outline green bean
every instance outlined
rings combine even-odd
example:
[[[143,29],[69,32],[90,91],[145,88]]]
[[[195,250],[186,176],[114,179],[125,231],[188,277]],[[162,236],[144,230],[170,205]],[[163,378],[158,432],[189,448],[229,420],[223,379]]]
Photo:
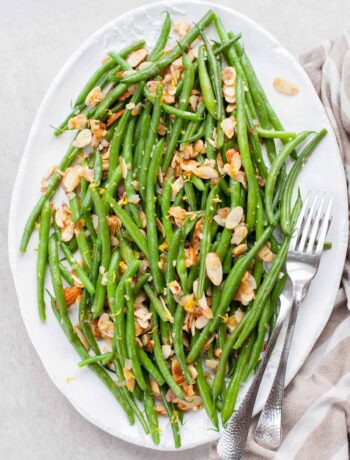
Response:
[[[179,364],[188,384],[193,384],[192,379],[186,364],[186,359],[184,350],[183,339],[183,328],[184,314],[185,314],[183,306],[179,304],[177,305],[173,328],[174,344],[174,351],[179,363]]]
[[[119,360],[124,367],[125,360],[127,356],[127,353],[125,341],[125,326],[124,309],[125,299],[124,295],[125,291],[125,287],[127,280],[131,278],[135,275],[138,270],[140,266],[140,261],[134,260],[129,263],[127,268],[120,280],[117,286],[115,293],[115,302],[111,304],[113,309],[112,312],[114,319],[114,336],[113,340],[115,344],[117,351]]]
[[[123,158],[127,167],[126,176],[124,180],[124,187],[126,194],[127,199],[128,199],[137,192],[132,184],[133,180],[133,147],[132,145],[136,119],[134,116],[128,125],[124,142],[123,149]],[[133,203],[128,203],[127,208],[130,212],[130,213],[138,227],[142,227],[142,223],[137,205]]]
[[[201,125],[203,116],[206,111],[206,107],[204,103],[205,102],[200,102],[197,107],[197,109],[196,114],[197,114],[201,117],[201,121],[191,121],[187,124],[186,129],[182,134],[180,142],[193,136],[198,130],[200,125]]]
[[[256,195],[257,185],[256,178],[251,159],[249,149],[245,116],[245,99],[243,82],[239,75],[237,75],[236,89],[237,109],[236,117],[237,123],[237,140],[243,166],[246,174],[248,190],[246,223],[249,232],[253,229],[255,221],[256,205]]]
[[[290,242],[291,236],[285,236],[279,252],[274,259],[269,270],[266,275],[257,293],[254,301],[251,307],[250,312],[249,321],[245,322],[243,329],[235,343],[234,348],[238,349],[247,338],[258,322],[266,298],[270,293],[274,286],[277,280],[286,258]],[[292,225],[294,226],[301,209],[301,198],[299,196],[294,206],[292,214]]]
[[[249,131],[251,145],[251,149],[253,154],[253,159],[261,177],[266,180],[268,175],[268,169],[265,163],[264,157],[263,156],[259,138],[258,134],[256,133],[254,121],[248,104],[246,104],[246,118],[247,124]]]
[[[176,258],[184,229],[183,226],[176,229],[170,242],[166,259],[165,277],[165,281],[167,289],[167,306],[172,315],[175,313],[176,303],[172,293],[169,287],[169,283],[173,281],[175,276],[175,267],[173,262]]]
[[[75,102],[74,107],[85,101],[87,94],[92,90],[103,75],[108,71],[115,66],[115,62],[110,58],[106,63],[102,64],[102,65],[90,78],[78,96]],[[141,40],[136,42],[128,47],[118,52],[118,56],[122,58],[126,57],[131,53],[139,49],[145,45],[145,40]]]
[[[207,109],[211,116],[216,119],[218,118],[217,107],[217,102],[215,98],[214,93],[209,75],[207,70],[205,61],[204,48],[200,45],[198,53],[198,66],[199,80],[204,102]]]
[[[88,294],[86,290],[84,290],[81,297],[79,304],[79,309],[78,313],[79,325],[85,337],[95,354],[100,354],[100,350],[92,331],[90,325],[89,315],[88,300]]]
[[[216,100],[216,112],[217,116],[218,124],[217,130],[218,138],[222,137],[222,143],[217,141],[217,148],[220,149],[222,148],[223,138],[223,134],[222,129],[220,124],[224,117],[224,109],[222,93],[221,74],[221,70],[219,64],[212,48],[209,41],[204,32],[200,35],[202,36],[205,46],[210,70],[212,79],[214,92]]]
[[[223,261],[227,251],[227,248],[230,243],[232,232],[232,230],[225,227],[222,232],[216,249],[215,251],[220,258],[221,261]],[[241,188],[240,183],[232,179],[230,180],[231,196],[231,210],[240,205],[240,190]]]
[[[293,189],[297,176],[302,167],[307,160],[309,156],[327,133],[327,129],[323,129],[308,143],[300,154],[297,160],[293,166],[287,178],[284,189],[281,202],[281,215],[280,222],[282,230],[285,234],[291,234],[291,225],[290,221],[291,209],[291,201]]]
[[[218,418],[216,409],[212,399],[209,385],[204,375],[202,364],[201,360],[199,359],[196,364],[197,376],[197,382],[196,380],[198,390],[201,397],[202,403],[207,414],[209,418],[213,424],[216,429],[218,429]]]
[[[169,247],[170,246],[173,233],[172,224],[169,217],[169,212],[171,201],[172,189],[173,181],[173,177],[170,177],[164,186],[163,191],[161,198],[162,223],[164,228],[166,240]]]
[[[215,200],[219,186],[215,185],[209,194],[207,202],[203,224],[202,237],[200,244],[200,265],[198,281],[198,286],[196,295],[197,299],[201,299],[204,293],[204,288],[206,276],[206,257],[209,251],[210,247],[210,240],[211,242],[210,234],[212,221],[216,208]]]
[[[216,161],[216,155],[214,147],[211,145],[210,141],[213,141],[214,120],[214,118],[209,114],[208,114],[205,121],[205,138],[206,150],[207,156],[208,158]]]
[[[118,186],[122,178],[121,166],[119,165],[118,165],[112,174],[108,182],[105,190],[105,194],[107,194],[113,197],[115,194]]]
[[[119,218],[131,236],[133,240],[142,252],[149,258],[147,241],[137,226],[131,218],[117,203],[109,194],[105,193],[105,197],[106,201],[112,208],[114,212]]]
[[[37,281],[37,299],[39,316],[42,321],[46,320],[44,292],[44,288],[46,268],[48,252],[48,245],[50,229],[51,213],[51,204],[49,200],[47,200],[44,205],[41,214],[39,233],[39,241],[37,259],[36,279]]]
[[[64,280],[71,286],[75,283],[73,278],[67,267],[61,262],[60,261],[59,266],[61,275]]]
[[[286,140],[288,140],[296,137],[296,133],[295,132],[287,131],[279,131],[268,129],[264,129],[256,126],[255,130],[259,137],[266,138],[276,138]]]
[[[146,352],[140,347],[138,347],[138,353],[139,359],[143,367],[154,379],[158,384],[160,386],[164,385],[165,381],[163,377],[158,369]]]
[[[158,421],[158,417],[157,413],[155,409],[155,405],[154,398],[149,389],[144,392],[144,402],[143,400],[146,415],[152,439],[154,444],[158,445],[160,442],[160,433]]]
[[[75,234],[79,251],[81,255],[84,264],[89,271],[92,263],[90,249],[88,241],[83,228],[79,228]],[[69,198],[69,203],[73,221],[75,224],[78,222],[80,214],[79,203],[78,199],[76,194],[72,192]]]
[[[112,254],[110,260],[107,276],[107,293],[108,303],[111,311],[113,312],[116,310],[115,303],[116,283],[121,257],[119,250],[115,250]]]
[[[109,180],[117,166],[119,157],[120,150],[131,115],[131,110],[125,110],[125,111],[119,120],[118,124],[114,132],[112,140],[110,145],[109,168]],[[133,104],[137,104],[141,98],[143,90],[143,84],[139,84],[137,88],[130,101]]]
[[[103,278],[108,269],[110,261],[111,253],[110,239],[109,228],[107,222],[105,210],[102,201],[98,192],[94,186],[90,185],[89,189],[92,197],[95,211],[98,217],[98,234],[102,244],[102,254],[101,261],[94,300],[92,307],[92,311],[94,318],[97,318],[101,313],[104,306],[106,291],[106,287],[103,282]]]
[[[144,151],[145,146],[149,131],[150,123],[150,118],[151,118],[150,114],[151,104],[146,103],[143,112],[139,118],[140,124],[140,129],[137,135],[137,126],[135,132],[135,140],[136,146],[134,154],[134,170],[137,178],[138,176],[138,172],[141,166],[142,158]]]
[[[133,288],[133,292],[135,297],[143,287],[146,282],[149,281],[149,280],[151,276],[149,273],[145,273],[139,277]]]
[[[171,21],[169,13],[166,10],[165,15],[165,19],[163,23],[161,31],[157,41],[154,47],[150,53],[148,57],[149,62],[150,61],[156,61],[160,58],[163,53],[165,47],[171,30]]]
[[[71,266],[73,270],[77,275],[80,280],[84,286],[89,292],[90,294],[94,294],[95,292],[95,288],[94,286],[91,282],[88,276],[76,260],[69,248],[68,245],[59,240],[60,247],[66,258],[68,262]],[[57,229],[55,233],[59,235],[59,230]]]
[[[187,48],[200,34],[200,30],[204,30],[213,21],[215,17],[215,13],[210,9],[197,24],[197,28],[192,28],[189,32],[173,49],[170,53],[164,56],[156,62],[141,71],[136,72],[133,74],[123,79],[122,82],[126,84],[131,84],[139,82],[143,80],[147,80],[161,72],[161,70],[168,66],[182,54],[183,50]]]
[[[112,51],[108,53],[109,57],[119,66],[120,70],[126,71],[131,70],[132,70],[132,68],[128,63],[127,61],[126,61],[116,53]]]
[[[276,225],[278,221],[278,217],[275,213],[273,207],[273,197],[275,186],[277,179],[279,173],[285,161],[292,151],[310,134],[310,131],[304,131],[297,135],[297,137],[286,144],[280,151],[273,162],[266,182],[265,193],[265,201],[266,213],[269,221],[272,225]]]
[[[234,43],[242,38],[242,34],[240,33],[235,36],[224,42],[220,45],[216,46],[214,49],[214,53],[215,55],[219,55]]]
[[[138,352],[137,352],[135,324],[134,315],[134,301],[130,279],[126,283],[127,313],[126,336],[126,343],[129,357],[132,363],[132,371],[135,378],[138,384],[143,391],[146,391],[147,385],[142,372]]]
[[[225,313],[244,275],[252,261],[265,243],[269,238],[272,233],[273,229],[272,227],[268,227],[264,232],[264,233],[261,237],[247,253],[240,258],[232,268],[225,281],[221,297],[219,306],[215,315],[209,322],[201,332],[190,352],[187,358],[187,362],[193,362],[197,357],[210,335],[214,333],[218,326],[222,317]]]
[[[167,364],[164,358],[162,351],[158,330],[159,323],[158,322],[158,314],[153,304],[151,302],[152,324],[152,339],[154,342],[154,349],[153,351],[155,360],[160,371],[164,379],[169,386],[177,397],[181,399],[185,399],[185,395],[180,387],[175,381],[172,376],[167,366]]]
[[[194,83],[194,75],[195,77],[194,67],[189,57],[184,53],[182,59],[184,68],[184,72],[183,87],[179,99],[178,106],[179,110],[186,111],[189,103],[189,100]],[[167,170],[171,162],[183,125],[183,118],[176,118],[174,123],[172,129],[170,137],[164,157],[162,165],[162,171],[164,174]]]
[[[194,121],[201,121],[202,117],[197,113],[195,113],[188,111],[163,103],[161,105],[161,109],[166,113],[170,115],[172,115],[183,120]],[[155,99],[151,94],[147,88],[146,86],[143,91],[146,98],[153,104],[155,103]]]
[[[185,139],[182,139],[178,142],[181,144],[189,144],[193,143],[202,138],[205,134],[205,123],[206,122],[202,123],[198,131],[190,137]]]
[[[20,252],[26,252],[29,241],[37,220],[41,214],[43,206],[46,201],[51,199],[58,187],[62,178],[61,174],[55,173],[51,178],[47,186],[47,190],[40,198],[29,216],[26,222],[21,241],[20,246]],[[76,148],[72,145],[71,145],[66,154],[60,163],[58,167],[59,171],[65,171],[73,162],[80,151],[80,149]]]
[[[84,367],[92,363],[101,362],[102,364],[106,364],[113,359],[114,352],[109,352],[107,353],[101,354],[93,356],[91,356],[88,358],[84,359],[78,363],[78,367]]]
[[[126,400],[125,397],[120,388],[118,388],[106,370],[101,367],[96,363],[93,363],[88,366],[109,390],[120,405],[125,413],[131,425],[135,423],[133,413]],[[63,322],[60,311],[56,309],[54,300],[51,303],[53,311],[58,321],[73,347],[82,359],[86,359],[90,356],[75,333],[68,315]]]
[[[161,102],[163,91],[163,86],[159,85],[156,92],[156,98],[155,103],[153,107],[152,115],[149,132],[145,145],[145,148],[141,164],[141,168],[139,174],[139,191],[142,198],[145,203],[146,197],[146,188],[148,172],[152,156],[152,151],[156,142],[158,126],[159,124],[161,113]]]
[[[238,359],[237,366],[233,375],[229,383],[223,403],[221,414],[224,427],[233,413],[242,377],[242,374],[246,365],[248,361],[252,346],[253,340],[250,339],[247,343],[242,350]]]
[[[165,305],[160,299],[153,291],[149,284],[145,282],[144,289],[144,290],[151,302],[151,304],[157,312],[157,313],[162,321],[167,322],[172,322],[173,320],[172,314],[169,312]]]
[[[160,388],[160,391],[163,403],[169,417],[172,430],[174,439],[175,448],[180,448],[181,446],[181,442],[180,431],[178,421],[178,417],[177,412],[172,404],[168,402],[167,398],[166,391],[164,388]]]
[[[164,282],[162,273],[159,267],[159,252],[157,230],[155,216],[155,203],[154,188],[160,163],[164,150],[164,141],[162,138],[154,148],[153,156],[149,168],[147,176],[146,197],[146,207],[147,229],[147,239],[150,269],[153,277],[153,280],[157,293],[163,292],[164,286]]]

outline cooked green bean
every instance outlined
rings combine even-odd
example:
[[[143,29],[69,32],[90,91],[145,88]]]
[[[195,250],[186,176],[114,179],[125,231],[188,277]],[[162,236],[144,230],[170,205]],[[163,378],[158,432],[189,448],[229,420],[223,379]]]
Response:
[[[44,293],[44,288],[46,268],[48,251],[48,246],[50,229],[51,213],[51,204],[49,200],[47,200],[44,205],[41,215],[39,233],[39,242],[37,260],[37,269],[36,273],[37,281],[37,299],[39,316],[41,320],[45,321],[46,319]]]

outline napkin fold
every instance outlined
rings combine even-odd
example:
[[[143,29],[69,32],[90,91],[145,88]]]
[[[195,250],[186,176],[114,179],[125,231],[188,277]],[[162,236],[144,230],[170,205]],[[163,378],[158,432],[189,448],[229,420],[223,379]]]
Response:
[[[301,369],[286,389],[283,410],[283,443],[277,451],[266,450],[255,442],[253,434],[258,418],[253,419],[243,460],[348,460],[350,457],[348,435],[350,431],[350,310],[350,252],[349,244],[341,286],[337,296],[331,317],[309,356]],[[348,197],[350,177],[350,28],[336,40],[326,42],[322,45],[302,55],[300,61],[311,80],[324,106],[337,138],[343,161],[348,184]],[[209,460],[217,460],[216,444],[210,445]]]

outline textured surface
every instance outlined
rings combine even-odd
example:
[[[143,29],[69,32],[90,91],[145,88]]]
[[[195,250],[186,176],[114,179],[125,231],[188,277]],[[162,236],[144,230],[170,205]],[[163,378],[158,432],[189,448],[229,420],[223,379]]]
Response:
[[[1,183],[2,187],[1,248],[3,252],[1,271],[3,320],[2,327],[2,366],[0,372],[0,411],[3,416],[0,428],[3,435],[0,447],[0,457],[12,459],[23,458],[34,459],[51,458],[84,458],[95,459],[118,453],[118,458],[165,458],[188,458],[188,454],[159,454],[130,446],[109,436],[92,426],[78,415],[61,394],[55,390],[43,369],[26,335],[18,312],[16,299],[6,263],[6,227],[8,207],[8,200],[18,161],[22,152],[32,119],[47,87],[68,56],[97,28],[119,13],[146,2],[128,1],[112,2],[108,1],[70,2],[63,0],[59,2],[20,1],[6,5],[6,13],[0,19],[2,67],[2,106],[7,119],[2,125],[1,147],[2,155]],[[315,45],[322,40],[336,36],[346,25],[350,10],[350,4],[345,0],[337,0],[337,10],[327,1],[297,1],[284,6],[283,11],[277,1],[235,1],[236,9],[250,16],[274,34],[295,55]],[[206,448],[202,448],[190,453],[193,459],[205,458]],[[307,26],[312,22],[312,30]],[[232,2],[217,2],[227,4]],[[21,442],[16,442],[20,436]]]

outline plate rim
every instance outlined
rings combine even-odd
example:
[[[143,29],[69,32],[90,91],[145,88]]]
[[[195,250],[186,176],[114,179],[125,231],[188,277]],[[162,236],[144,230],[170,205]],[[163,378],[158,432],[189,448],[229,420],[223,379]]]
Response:
[[[89,422],[113,436],[135,445],[153,450],[164,451],[177,451],[186,450],[205,445],[219,438],[220,432],[213,435],[210,440],[203,442],[193,442],[179,449],[154,446],[145,446],[141,437],[137,441],[132,437],[123,433],[117,435],[106,426],[102,426],[100,422],[97,422],[91,414],[69,397],[63,384],[46,366],[39,346],[33,338],[24,304],[20,300],[20,295],[15,276],[16,270],[16,255],[19,250],[15,235],[12,229],[15,225],[15,211],[20,198],[19,190],[30,156],[31,145],[36,134],[41,114],[44,110],[47,102],[55,92],[62,79],[66,78],[68,70],[93,43],[96,38],[112,27],[115,22],[124,19],[133,14],[161,5],[169,8],[184,4],[184,0],[172,0],[168,1],[155,1],[130,9],[124,13],[116,16],[89,35],[68,58],[58,72],[56,76],[51,82],[44,95],[35,114],[18,167],[12,190],[9,213],[8,234],[8,251],[10,268],[15,288],[20,313],[28,336],[46,372],[56,387],[68,400],[71,405]],[[217,4],[212,1],[200,0],[189,0],[188,3],[202,6],[232,13],[239,19],[243,19],[261,33],[283,53],[305,78],[308,83],[309,89],[317,99],[321,110],[326,114],[325,110],[309,77],[299,62],[281,42],[267,30],[248,16],[228,6]],[[331,292],[332,303],[334,303],[340,282],[347,250],[348,234],[347,218],[345,218],[343,228],[339,229],[341,253],[338,262],[335,266],[337,271],[333,285],[328,288]],[[297,373],[305,362],[306,357],[296,367],[286,381],[286,387]],[[342,180],[342,192],[348,204],[348,198],[345,172],[343,169]],[[329,315],[325,315],[322,331],[331,315],[331,309]],[[313,345],[307,349],[307,358],[319,335],[317,335]],[[337,141],[338,155],[341,161],[340,149]],[[336,138],[333,127],[329,133]],[[258,407],[253,413],[258,413],[262,409]]]

